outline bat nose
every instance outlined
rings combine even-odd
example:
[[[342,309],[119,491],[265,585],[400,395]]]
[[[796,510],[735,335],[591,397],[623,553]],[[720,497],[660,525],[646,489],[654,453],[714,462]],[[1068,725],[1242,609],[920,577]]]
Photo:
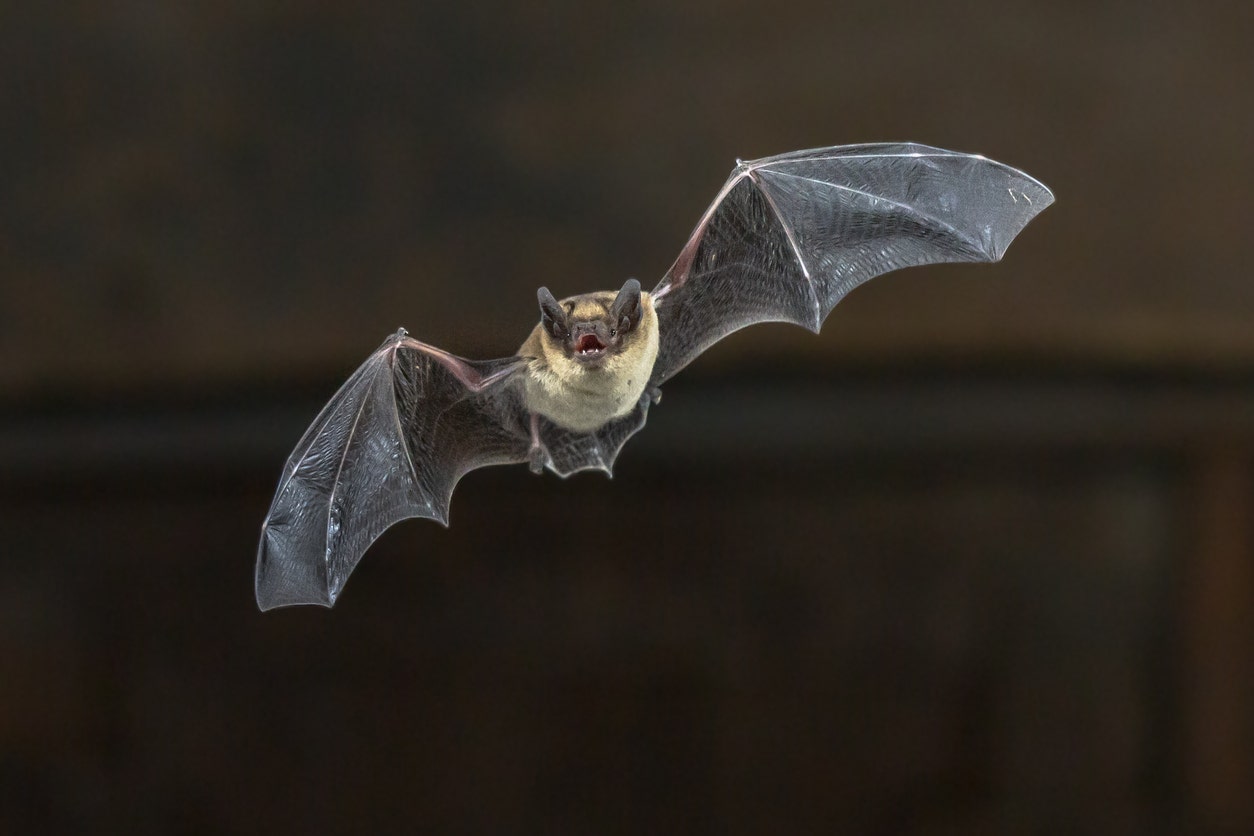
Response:
[[[593,335],[603,342],[607,335],[604,323],[597,320],[582,322],[576,322],[571,325],[571,332],[573,341],[578,342],[580,338],[586,335]]]

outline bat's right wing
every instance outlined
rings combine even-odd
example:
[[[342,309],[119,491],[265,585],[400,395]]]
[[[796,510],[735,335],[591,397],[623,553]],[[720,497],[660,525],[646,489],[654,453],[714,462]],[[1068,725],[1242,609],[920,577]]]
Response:
[[[464,360],[407,337],[403,329],[387,340],[348,380],[317,417],[289,458],[263,526],[256,567],[255,592],[261,610],[296,604],[333,605],[347,579],[369,545],[392,524],[409,517],[436,519],[446,525],[451,494],[460,476],[477,467],[528,461],[529,437],[523,408],[516,387],[505,384],[525,361],[518,357],[482,362]]]
[[[996,262],[1023,227],[1054,200],[1051,191],[1029,175],[984,157],[915,144],[868,144],[801,151],[739,164],[703,217],[679,257],[652,294],[658,311],[661,346],[650,384],[658,387],[719,339],[749,324],[772,321],[792,322],[816,332],[834,305],[856,286],[875,276],[898,268],[943,262]]]

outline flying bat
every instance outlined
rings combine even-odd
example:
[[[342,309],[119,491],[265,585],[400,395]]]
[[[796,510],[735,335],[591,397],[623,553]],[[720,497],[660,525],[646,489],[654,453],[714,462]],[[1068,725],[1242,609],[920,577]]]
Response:
[[[816,333],[835,304],[863,281],[895,269],[938,262],[997,262],[1022,228],[1054,200],[1046,186],[1021,171],[981,156],[914,144],[861,144],[802,151],[738,163],[661,282],[647,293],[634,278],[618,289],[557,299],[544,286],[538,290],[540,320],[514,357],[485,361],[464,359],[410,337],[403,328],[387,338],[323,408],[286,463],[261,533],[255,576],[256,599],[261,610],[296,604],[332,605],[370,544],[394,523],[410,517],[433,519],[447,526],[451,494],[463,474],[487,465],[528,463],[537,474],[546,468],[562,477],[587,469],[609,473],[626,440],[642,428],[665,383],[719,339],[754,322],[793,322]]]

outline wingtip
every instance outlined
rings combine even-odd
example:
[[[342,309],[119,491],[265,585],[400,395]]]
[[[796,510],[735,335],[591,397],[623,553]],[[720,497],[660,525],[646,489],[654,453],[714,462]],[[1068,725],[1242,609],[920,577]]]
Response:
[[[335,605],[338,595],[329,589],[321,593],[317,590],[293,590],[290,585],[269,577],[265,569],[259,564],[255,582],[254,597],[258,608],[262,613],[277,609],[299,606],[319,606],[329,609]]]
[[[273,610],[291,608],[301,606],[318,606],[329,610],[333,608],[335,604],[335,600],[323,601],[310,600],[288,601],[277,601],[263,600],[258,597],[257,604],[259,611],[264,612],[268,612]]]
[[[989,262],[999,262],[1025,228],[1055,201],[1054,193],[1037,179],[1020,170],[1005,166],[1019,179],[1010,183],[1005,190],[1014,205],[1013,210],[1003,215],[1001,222],[986,226],[978,246]]]
[[[309,584],[309,577],[295,578],[275,558],[270,549],[270,519],[262,523],[254,574],[254,597],[259,610],[265,612],[280,608],[305,605],[315,605],[329,608],[333,607],[338,596],[338,590],[319,589],[317,584]]]
[[[328,593],[324,596],[318,597],[307,595],[288,595],[282,596],[277,593],[277,584],[268,585],[263,588],[259,582],[254,591],[254,596],[258,608],[262,613],[277,609],[300,606],[318,606],[330,609],[335,605],[338,595]]]

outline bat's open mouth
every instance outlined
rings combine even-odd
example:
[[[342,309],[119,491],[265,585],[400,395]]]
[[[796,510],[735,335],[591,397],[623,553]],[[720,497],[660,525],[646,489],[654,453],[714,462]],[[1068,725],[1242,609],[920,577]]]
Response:
[[[578,340],[575,346],[575,350],[578,355],[584,357],[593,357],[598,355],[605,350],[606,346],[593,334],[583,334]]]

